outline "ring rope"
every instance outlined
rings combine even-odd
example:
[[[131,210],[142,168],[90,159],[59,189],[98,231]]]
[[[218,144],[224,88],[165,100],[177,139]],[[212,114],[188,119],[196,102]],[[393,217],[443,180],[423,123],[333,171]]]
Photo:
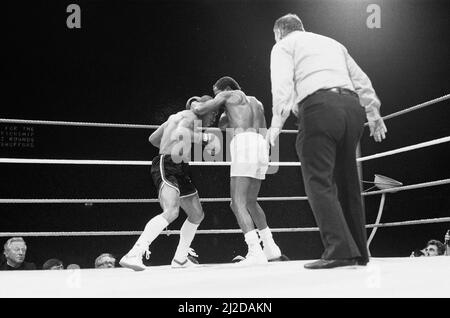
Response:
[[[16,158],[0,158],[0,163],[13,163],[36,164],[63,164],[86,165],[143,165],[148,166],[152,164],[152,161],[125,160],[88,160],[66,159],[38,159]]]
[[[382,117],[384,121],[385,120],[390,119],[404,114],[417,110],[425,107],[445,100],[450,99],[450,94],[447,94],[437,98],[408,108]],[[366,126],[369,123],[365,123]]]
[[[380,224],[382,214],[384,207],[386,195],[384,192],[381,197],[378,211],[377,216],[375,222],[375,224]],[[367,246],[370,247],[370,245],[376,233],[378,228],[376,227],[374,227],[371,232],[367,240]]]
[[[0,199],[0,204],[12,204],[10,203],[17,204],[42,203],[77,203],[81,204],[106,203],[156,203],[160,201],[157,199],[16,199]],[[398,187],[376,191],[362,192],[363,197],[364,196],[402,191],[448,184],[450,183],[450,178],[440,180]],[[309,199],[305,196],[294,196],[290,197],[259,197],[257,201],[300,201]],[[200,198],[200,202],[230,202],[232,198]]]
[[[363,157],[357,158],[357,161],[360,162],[374,159],[391,155],[410,151],[435,145],[448,142],[450,141],[450,136],[446,136],[446,137],[439,138],[429,141],[420,143],[413,145],[407,146],[393,150],[388,151]]]
[[[36,164],[64,164],[87,165],[151,165],[152,161],[121,160],[88,160],[66,159],[39,159],[17,158],[0,158],[0,163],[13,163]],[[357,162],[361,162],[410,151],[435,145],[450,142],[450,136],[440,138],[408,146],[363,157],[357,158]],[[232,162],[224,161],[190,161],[188,165],[195,166],[229,166]],[[301,166],[301,162],[269,162],[269,166]]]
[[[82,122],[60,121],[38,120],[12,119],[0,118],[0,123],[5,123],[26,124],[47,125],[70,126],[90,127],[109,128],[126,128],[149,129],[156,129],[161,125],[155,125],[133,124],[110,123],[88,122]]]
[[[415,189],[423,188],[448,184],[450,183],[450,178],[446,178],[448,179],[443,179],[434,181],[415,184],[404,186],[395,187],[387,189],[373,191],[367,192],[362,192],[362,195],[365,196],[380,194],[387,193],[394,193],[399,191],[403,191]]]
[[[0,232],[0,237],[14,237],[18,236],[27,237],[46,237],[79,236],[123,236],[140,235],[143,231],[80,231],[66,232],[60,231],[62,232]],[[423,224],[442,223],[450,222],[450,217],[426,219],[384,223],[376,224],[367,224],[365,228],[402,226]],[[319,227],[306,227],[302,228],[271,228],[272,232],[284,233],[299,232],[310,232],[319,231]],[[214,230],[197,230],[195,234],[229,234],[242,233],[242,229],[218,229]],[[166,230],[160,233],[163,234],[169,235],[173,234],[180,234],[180,230]]]
[[[159,199],[0,199],[0,203],[20,203],[18,204],[27,203],[80,203],[84,204],[95,203],[159,203]],[[295,196],[293,197],[261,197],[256,200],[260,201],[292,201],[307,200],[307,196]],[[231,198],[200,198],[200,202],[231,202]]]
[[[0,123],[32,124],[45,125],[75,126],[99,127],[116,128],[127,128],[150,129],[157,129],[159,125],[130,124],[110,123],[86,122],[57,121],[39,120],[10,119],[0,118]],[[436,103],[446,100],[450,98],[450,94],[447,94],[429,101],[410,107],[383,117],[382,118],[386,120],[392,118],[399,116]],[[297,130],[290,130],[286,129],[280,131],[283,133],[297,133]],[[369,123],[365,123],[366,127]]]

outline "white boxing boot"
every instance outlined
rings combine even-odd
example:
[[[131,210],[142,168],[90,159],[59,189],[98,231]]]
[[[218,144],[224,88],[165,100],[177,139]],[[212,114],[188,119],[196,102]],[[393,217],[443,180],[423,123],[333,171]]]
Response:
[[[246,242],[248,246],[248,252],[244,260],[241,261],[235,264],[241,266],[245,266],[258,265],[267,264],[268,261],[262,249],[256,230],[248,231],[244,236]]]
[[[268,261],[271,261],[280,259],[282,255],[281,252],[280,248],[274,243],[272,244],[264,244],[263,242],[264,248],[263,246],[263,251]]]
[[[148,261],[151,252],[147,249],[140,249],[136,247],[133,247],[127,254],[123,256],[119,262],[120,265],[125,268],[129,268],[134,270],[135,271],[142,271],[144,270],[148,267],[143,264],[143,259],[144,253]]]
[[[196,267],[200,266],[196,258],[198,257],[198,256],[192,248],[188,248],[188,254],[184,261],[180,261],[174,258],[171,263],[171,267],[174,268],[189,268]]]

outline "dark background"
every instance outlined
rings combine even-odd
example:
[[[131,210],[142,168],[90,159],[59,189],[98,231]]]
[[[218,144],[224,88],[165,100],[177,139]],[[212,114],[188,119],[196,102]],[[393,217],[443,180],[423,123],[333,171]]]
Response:
[[[298,13],[307,30],[332,37],[346,46],[353,57],[370,78],[382,102],[382,114],[386,115],[449,93],[450,65],[448,1],[403,0],[377,1],[274,1],[261,0],[243,1],[47,1],[37,0],[26,4],[20,1],[3,5],[4,59],[4,100],[0,109],[0,118],[7,118],[148,124],[160,124],[172,113],[182,109],[187,98],[193,95],[212,94],[212,84],[223,75],[233,76],[248,94],[256,96],[264,103],[269,124],[272,115],[269,65],[270,51],[274,43],[272,28],[275,20],[286,13]],[[0,197],[5,198],[156,198],[156,193],[147,166],[117,166],[0,164]],[[162,211],[157,204],[44,204],[0,204],[0,231],[49,231],[142,230],[148,220]],[[158,151],[146,141],[152,130],[137,129],[70,127],[34,125],[34,148],[0,147],[1,157],[84,159],[150,160]],[[388,139],[378,145],[369,137],[367,128],[361,142],[363,156],[373,154],[449,135],[450,102],[446,101],[387,121]],[[66,264],[77,263],[84,267],[92,267],[95,257],[104,252],[111,252],[119,258],[130,249],[137,236],[110,237],[26,237],[28,248],[27,259],[41,265],[47,258],[58,257]],[[364,162],[363,179],[371,181],[376,173],[396,179],[407,185],[448,178],[449,148],[446,144]],[[449,185],[436,187],[401,192],[387,196],[382,222],[450,216]],[[372,256],[408,256],[413,249],[422,248],[431,237],[442,241],[449,223],[379,229],[371,246]],[[228,262],[235,256],[246,252],[242,234],[202,235],[196,237],[193,244],[202,262]],[[262,202],[270,227],[316,227],[307,201],[294,202]],[[275,233],[274,237],[286,255],[294,259],[320,258],[322,248],[318,232],[308,233]],[[282,167],[277,174],[268,176],[261,189],[260,196],[290,196],[305,195],[299,167]],[[194,178],[201,197],[229,197],[228,167],[193,167]],[[200,229],[238,228],[228,203],[204,203],[206,217]],[[152,264],[169,264],[179,239],[177,235],[159,237],[152,246]],[[284,134],[281,138],[281,161],[295,161],[294,135]],[[73,2],[81,6],[81,29],[68,29],[66,7]],[[373,2],[381,6],[381,29],[368,29],[366,7]],[[375,222],[380,196],[366,197],[367,223]],[[168,229],[180,229],[184,216],[170,225]],[[295,129],[294,120],[290,118],[285,128]],[[1,124],[0,128],[15,126],[21,128],[29,125]]]

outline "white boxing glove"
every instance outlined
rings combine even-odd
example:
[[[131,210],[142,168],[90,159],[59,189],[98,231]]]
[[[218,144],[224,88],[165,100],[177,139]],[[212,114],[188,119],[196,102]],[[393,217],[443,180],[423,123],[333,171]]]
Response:
[[[214,134],[210,133],[204,133],[203,136],[203,142],[207,143],[206,144],[205,148],[204,148],[207,153],[213,156],[221,151],[221,144],[219,138],[217,138]]]

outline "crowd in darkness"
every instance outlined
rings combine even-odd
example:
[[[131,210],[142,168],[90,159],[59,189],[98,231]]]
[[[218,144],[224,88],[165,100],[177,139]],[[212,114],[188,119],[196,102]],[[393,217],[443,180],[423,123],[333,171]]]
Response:
[[[51,258],[44,262],[42,266],[38,267],[34,262],[25,261],[27,252],[27,246],[25,240],[21,237],[14,237],[7,240],[4,245],[4,250],[0,260],[0,270],[35,270],[39,269],[46,270],[80,269],[80,266],[76,264],[68,264],[65,268],[63,261],[57,258]],[[93,262],[93,268],[114,268],[116,265],[116,258],[111,253],[102,253]]]
[[[5,243],[3,253],[0,257],[0,270],[53,270],[74,269],[78,269],[81,267],[76,264],[69,264],[65,266],[63,261],[57,258],[51,258],[44,262],[41,267],[30,261],[26,261],[27,247],[25,240],[21,237],[11,237]],[[414,250],[410,256],[417,257],[450,256],[450,231],[447,231],[444,238],[444,243],[436,239],[432,239],[427,242],[424,248]],[[101,269],[116,268],[116,257],[110,253],[102,253],[92,262],[93,268]]]

